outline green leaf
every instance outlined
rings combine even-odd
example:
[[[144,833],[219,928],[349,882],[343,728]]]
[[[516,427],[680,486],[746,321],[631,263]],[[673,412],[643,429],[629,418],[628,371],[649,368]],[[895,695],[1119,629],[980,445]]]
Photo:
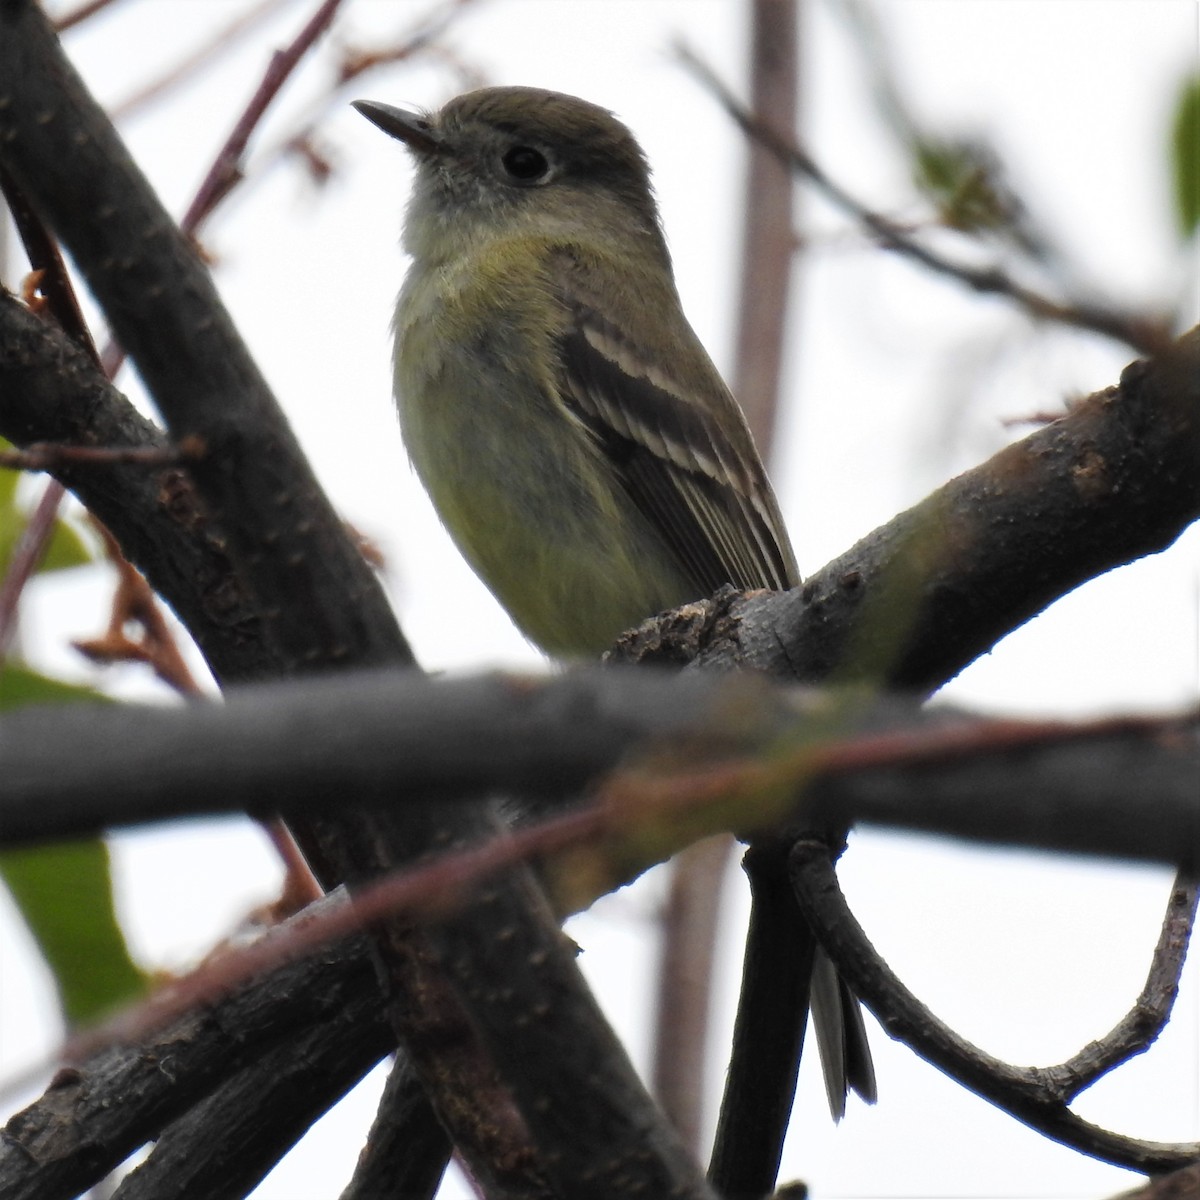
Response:
[[[20,533],[24,527],[25,519],[16,501],[16,490],[21,473],[8,469],[0,469],[0,575],[6,570]],[[0,450],[8,450],[9,444],[0,438]]]
[[[109,699],[101,693],[85,686],[72,684],[46,676],[22,666],[0,663],[0,709],[9,709],[31,704],[50,704],[105,701]],[[0,787],[3,778],[0,772]]]
[[[56,520],[46,552],[38,568],[38,573],[49,572],[87,565],[95,560],[95,555],[86,540],[72,524],[60,516]]]
[[[1174,116],[1172,134],[1172,163],[1176,216],[1181,233],[1185,239],[1192,237],[1200,223],[1200,74],[1185,81],[1181,91]]]
[[[7,508],[15,503],[16,488],[22,472],[8,468],[0,469],[0,514],[4,513]],[[5,439],[0,438],[0,451],[8,451],[12,449],[12,444]]]
[[[102,841],[96,840],[0,853],[0,873],[54,977],[64,1017],[71,1026],[90,1022],[147,992],[147,980],[130,955],[115,914],[108,849]],[[104,699],[92,689],[63,683],[19,666],[0,666],[0,709],[36,703],[66,703]]]
[[[915,185],[937,209],[939,218],[947,227],[969,233],[1005,229],[1013,225],[1017,214],[1014,199],[1004,183],[1000,164],[994,152],[982,142],[963,138],[942,138],[919,135],[910,139],[911,170]]]
[[[147,993],[147,979],[131,959],[114,911],[108,848],[102,841],[94,840],[3,853],[0,857],[0,872],[53,974],[65,1019],[71,1027],[91,1022]]]
[[[29,518],[29,511],[17,501],[17,488],[23,472],[0,468],[0,577],[6,572],[13,553]],[[45,554],[37,569],[38,573],[48,572],[82,566],[95,561],[96,555],[88,543],[71,524],[60,516],[56,520]],[[0,450],[11,449],[11,444],[0,438]]]

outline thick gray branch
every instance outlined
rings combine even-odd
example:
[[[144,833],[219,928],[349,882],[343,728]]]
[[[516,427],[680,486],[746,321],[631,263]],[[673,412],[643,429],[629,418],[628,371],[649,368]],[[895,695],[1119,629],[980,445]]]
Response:
[[[453,824],[444,802],[486,796],[498,789],[552,805],[576,795],[633,753],[669,749],[690,763],[727,761],[766,746],[809,745],[816,729],[839,740],[863,729],[913,733],[968,719],[899,699],[883,702],[831,728],[815,693],[771,689],[762,680],[607,670],[539,680],[501,676],[432,680],[415,673],[377,671],[239,690],[225,703],[179,709],[95,706],[26,710],[0,718],[0,748],[7,776],[0,800],[0,828],[7,843],[88,832],[112,824],[259,807],[291,813],[373,805],[395,812],[431,805]],[[798,799],[798,814],[823,826],[864,821],[984,841],[1189,865],[1200,862],[1200,762],[1194,723],[1174,730],[1132,722],[1033,745],[981,741],[969,755],[952,753],[894,766],[865,765],[818,777]]]

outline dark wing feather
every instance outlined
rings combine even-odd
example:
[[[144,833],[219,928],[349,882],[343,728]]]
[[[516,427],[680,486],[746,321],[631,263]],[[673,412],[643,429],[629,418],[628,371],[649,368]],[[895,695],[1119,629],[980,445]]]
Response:
[[[630,331],[619,328],[567,286],[563,292],[571,317],[558,345],[564,370],[561,393],[565,406],[591,433],[639,511],[661,533],[695,586],[697,596],[710,595],[721,586],[785,589],[798,583],[798,574],[772,491],[739,411],[713,368],[704,382],[711,390],[702,400],[730,406],[739,426],[729,437],[705,405],[685,400],[686,390],[672,381],[669,364],[651,361]]]

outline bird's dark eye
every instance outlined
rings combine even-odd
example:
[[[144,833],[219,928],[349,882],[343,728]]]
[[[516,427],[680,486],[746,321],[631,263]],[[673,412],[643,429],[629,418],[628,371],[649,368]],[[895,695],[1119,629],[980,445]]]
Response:
[[[545,156],[539,151],[529,146],[517,145],[508,150],[502,158],[502,164],[509,177],[520,183],[535,183],[543,179],[549,170],[549,164]]]

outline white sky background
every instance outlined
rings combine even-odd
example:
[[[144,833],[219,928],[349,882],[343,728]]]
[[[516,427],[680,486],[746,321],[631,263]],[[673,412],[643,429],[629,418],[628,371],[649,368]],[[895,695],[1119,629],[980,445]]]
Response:
[[[396,242],[409,173],[403,150],[339,102],[320,132],[338,171],[320,193],[292,166],[276,167],[229,202],[205,233],[222,293],[341,512],[382,547],[402,626],[428,669],[538,664],[538,660],[455,554],[408,470],[390,403],[388,317],[405,266]],[[1113,383],[1131,354],[1098,338],[1049,332],[1030,339],[1027,323],[1002,300],[981,300],[876,251],[819,202],[805,201],[805,230],[817,243],[798,271],[784,421],[773,475],[805,573],[1016,435],[1000,419],[1059,408],[1064,398]],[[1091,281],[1128,304],[1185,300],[1185,324],[1200,316],[1195,262],[1183,263],[1171,229],[1164,134],[1178,79],[1197,62],[1197,6],[1189,0],[892,0],[880,12],[915,111],[948,133],[985,133],[1007,158],[1017,188]],[[901,977],[946,1020],[987,1049],[1017,1062],[1054,1063],[1111,1027],[1140,990],[1168,890],[1168,872],[991,852],[867,832],[855,834],[840,873],[856,914]],[[492,81],[569,90],[614,109],[649,152],[686,310],[720,367],[730,365],[743,147],[728,121],[667,53],[678,33],[739,87],[744,78],[746,5],[728,0],[479,0],[449,38],[460,59]],[[1136,1179],[1049,1143],[960,1089],[873,1027],[881,1100],[830,1126],[815,1063],[806,1061],[782,1179],[804,1177],[817,1197],[1105,1197]],[[1087,585],[1001,644],[943,693],[998,712],[1073,714],[1177,707],[1196,696],[1200,538],[1194,529],[1168,552]],[[116,837],[123,914],[136,952],[148,964],[183,967],[276,887],[278,873],[256,827],[228,820]],[[806,27],[805,135],[820,162],[861,197],[897,216],[922,217],[842,25],[818,1]],[[124,126],[136,156],[178,214],[260,77],[269,50],[291,38],[316,2],[294,3],[222,67]],[[243,6],[223,0],[131,0],[67,37],[67,47],[102,100],[115,103]],[[1153,1050],[1081,1099],[1082,1114],[1127,1133],[1163,1140],[1198,1138],[1197,971],[1190,966],[1172,1027]],[[573,922],[584,966],[639,1063],[646,1062],[659,876]],[[139,697],[159,694],[132,668],[100,673],[73,658],[65,639],[95,631],[106,618],[109,577],[100,569],[36,583],[26,604],[25,645],[39,666]],[[379,1084],[379,1074],[332,1115],[254,1194],[264,1200],[313,1200],[338,1194],[362,1142]],[[7,909],[0,911],[0,1074],[7,1075],[52,1048],[48,986]],[[428,59],[368,78],[348,96],[435,107],[460,88],[444,65]],[[391,37],[429,8],[409,0],[347,0],[340,36],[355,44]],[[715,1109],[739,974],[743,889],[733,878],[710,1097]],[[329,78],[318,58],[294,82],[253,145],[273,146]]]

